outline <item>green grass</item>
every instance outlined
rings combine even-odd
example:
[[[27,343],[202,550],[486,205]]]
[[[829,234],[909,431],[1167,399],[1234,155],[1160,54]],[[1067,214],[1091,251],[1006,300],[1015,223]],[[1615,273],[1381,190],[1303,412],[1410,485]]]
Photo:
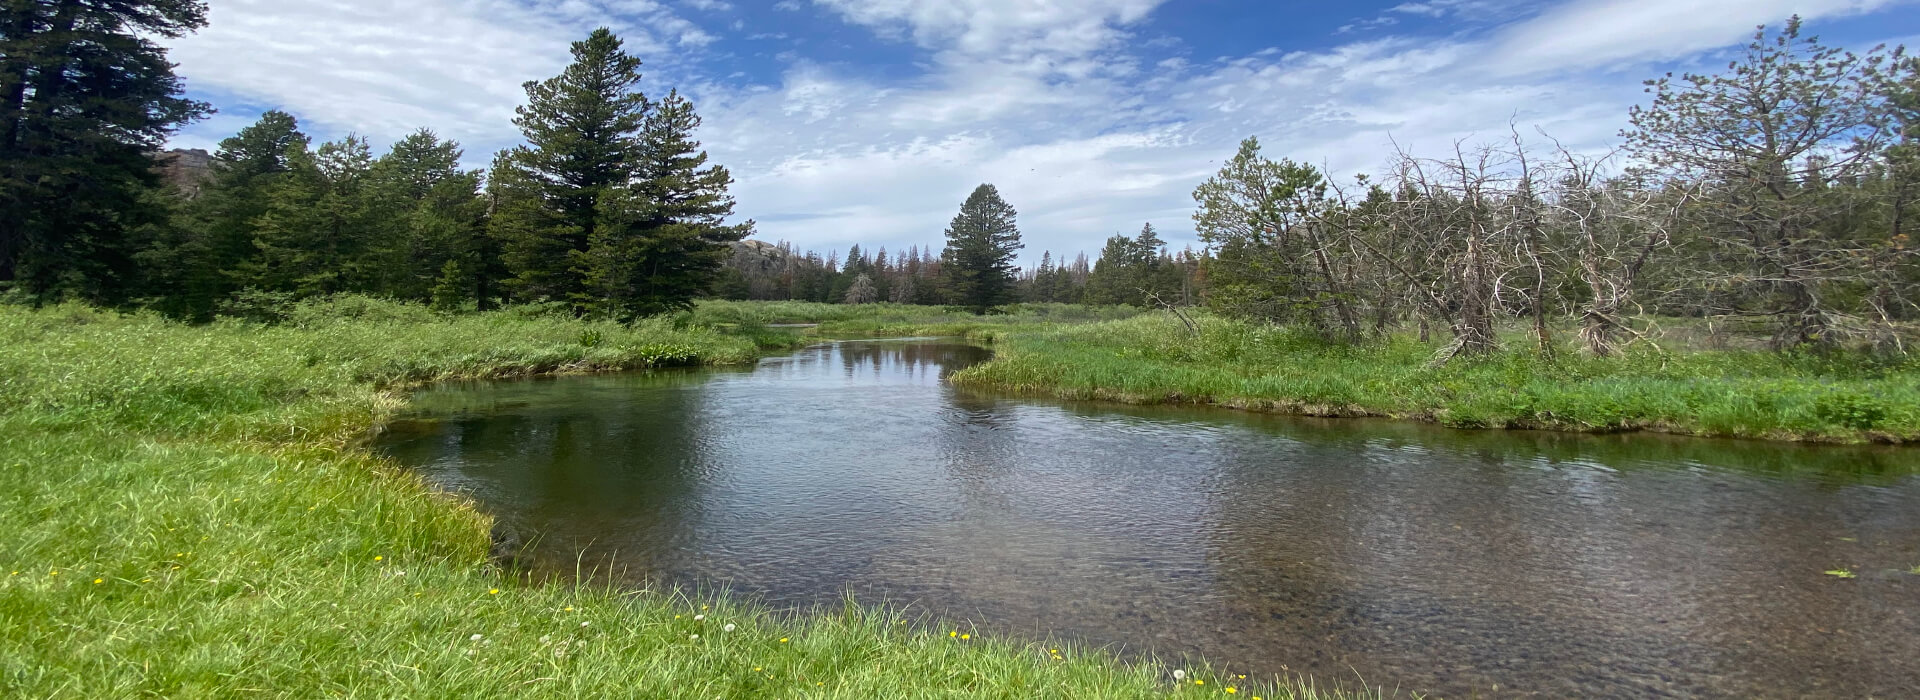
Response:
[[[671,591],[625,592],[589,583],[534,583],[492,568],[486,516],[353,445],[402,403],[406,388],[437,380],[747,362],[757,357],[756,339],[780,346],[784,337],[718,331],[685,316],[625,326],[577,321],[528,309],[446,318],[412,307],[348,299],[301,306],[275,327],[231,322],[199,327],[78,308],[0,308],[0,523],[0,695],[11,697],[278,695],[653,697],[1219,697],[1330,697],[1338,695],[1286,683],[1249,687],[1222,671],[1199,669],[1178,685],[1158,662],[1123,663],[1103,651],[998,636],[859,605],[795,614],[767,610],[726,596],[690,596]]]
[[[1912,358],[1890,359],[1844,351],[1782,353],[1746,350],[1663,350],[1643,345],[1620,357],[1600,359],[1568,347],[1549,360],[1537,356],[1529,339],[1517,335],[1493,356],[1459,359],[1436,368],[1430,362],[1441,345],[1398,335],[1359,346],[1330,345],[1288,329],[1202,316],[1197,337],[1169,315],[1156,313],[1113,322],[1028,328],[1000,335],[994,361],[955,374],[956,383],[1012,392],[1137,403],[1191,403],[1326,416],[1385,416],[1432,421],[1464,428],[1523,428],[1594,432],[1649,430],[1684,434],[1831,442],[1908,442],[1920,440],[1920,365]]]

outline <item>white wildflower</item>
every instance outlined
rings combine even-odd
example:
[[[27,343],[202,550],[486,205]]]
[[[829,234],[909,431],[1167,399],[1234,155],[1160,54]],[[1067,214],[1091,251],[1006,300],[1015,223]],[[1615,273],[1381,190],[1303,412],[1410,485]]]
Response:
[[[693,619],[696,622],[700,622],[704,621],[705,617],[703,614],[696,614]]]
[[[1178,680],[1185,680],[1186,674],[1184,670],[1177,669],[1172,672],[1173,679]]]
[[[485,636],[477,633],[470,636],[470,641],[476,642],[481,641]]]
[[[731,632],[735,630],[736,626],[730,623],[724,626],[723,629],[724,632]]]

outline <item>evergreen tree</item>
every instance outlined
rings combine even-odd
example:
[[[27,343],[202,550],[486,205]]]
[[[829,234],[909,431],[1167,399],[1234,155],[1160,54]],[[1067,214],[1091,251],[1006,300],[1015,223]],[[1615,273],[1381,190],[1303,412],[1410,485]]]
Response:
[[[206,4],[195,0],[117,0],[109,3],[74,0],[8,0],[0,6],[0,212],[0,289],[15,288],[38,300],[69,294],[97,302],[117,303],[123,299],[135,270],[131,230],[158,222],[166,213],[150,195],[158,181],[148,153],[158,149],[175,129],[210,112],[207,105],[182,98],[182,86],[155,37],[176,38],[205,26]]]
[[[326,143],[310,154],[303,149],[289,153],[289,171],[265,191],[266,209],[255,222],[255,244],[259,252],[238,270],[245,287],[302,297],[368,290],[367,251],[384,213],[375,206],[366,186],[374,161],[365,138],[350,135],[342,141]]]
[[[947,245],[941,260],[952,301],[969,308],[977,314],[984,314],[989,308],[1012,301],[1015,267],[1013,263],[1016,252],[1022,248],[1014,208],[1002,199],[993,184],[982,184],[969,196],[946,231]]]
[[[152,304],[169,315],[199,321],[210,320],[218,302],[239,288],[238,270],[255,258],[255,224],[267,209],[269,190],[290,171],[289,154],[305,152],[309,143],[292,114],[269,110],[255,122],[220,143],[213,162],[211,176],[196,199],[182,206],[182,212],[166,236],[137,255],[147,274]]]
[[[402,139],[374,165],[372,175],[374,204],[387,218],[384,231],[371,243],[369,267],[374,281],[370,291],[409,300],[427,300],[458,306],[473,300],[485,309],[496,295],[491,282],[503,275],[494,241],[485,235],[485,202],[479,198],[480,172],[460,169],[461,149],[456,142],[442,140],[430,130],[422,129]]]
[[[1054,302],[1054,279],[1056,274],[1050,250],[1044,252],[1040,263],[1035,272],[1029,287],[1028,300],[1035,302]]]
[[[727,191],[733,180],[725,167],[707,164],[708,157],[692,134],[701,122],[691,103],[674,90],[645,119],[634,171],[638,179],[631,188],[609,188],[603,196],[603,213],[586,252],[575,256],[585,273],[594,304],[610,315],[626,319],[690,307],[694,298],[709,289],[730,252],[728,243],[744,239],[752,230],[752,222],[728,226],[724,220],[733,213],[734,201]]]
[[[543,299],[578,302],[589,299],[584,263],[601,224],[612,222],[621,225],[649,217],[644,202],[625,189],[636,178],[650,103],[638,90],[640,60],[625,52],[620,39],[604,27],[572,45],[573,62],[557,77],[524,85],[529,102],[517,110],[515,122],[529,143],[496,160],[495,176],[511,181],[515,206],[496,208],[494,233],[502,240],[515,294],[525,300]],[[623,236],[608,237],[609,244],[630,247]]]

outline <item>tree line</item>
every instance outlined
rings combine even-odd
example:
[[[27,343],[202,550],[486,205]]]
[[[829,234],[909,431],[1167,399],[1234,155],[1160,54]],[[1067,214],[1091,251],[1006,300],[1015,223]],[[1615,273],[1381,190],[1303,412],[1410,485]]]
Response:
[[[1195,230],[1207,245],[1205,302],[1220,312],[1308,327],[1335,341],[1355,342],[1406,321],[1451,332],[1448,355],[1489,350],[1502,320],[1527,319],[1542,352],[1552,352],[1558,321],[1571,318],[1586,349],[1605,356],[1644,333],[1634,317],[1700,316],[1768,333],[1779,348],[1859,341],[1904,352],[1907,324],[1920,316],[1920,268],[1910,236],[1920,150],[1920,66],[1899,48],[1850,53],[1802,36],[1797,17],[1772,34],[1762,27],[1722,73],[1665,76],[1647,83],[1651,103],[1632,109],[1621,149],[1609,154],[1578,153],[1546,138],[1525,139],[1517,129],[1499,144],[1466,145],[1438,159],[1400,152],[1386,177],[1338,184],[1310,165],[1267,158],[1254,138],[1196,192]]]
[[[801,251],[785,241],[773,244],[750,242],[736,246],[713,292],[716,297],[741,300],[791,300],[852,304],[882,302],[930,305],[966,305],[949,284],[945,256],[911,245],[905,253],[891,254],[883,247],[870,254],[857,244],[848,249],[844,259],[836,252]],[[1093,262],[1082,252],[1070,261],[1044,250],[1037,265],[1013,270],[1006,281],[1002,302],[1060,303],[1110,305],[1196,304],[1204,287],[1203,255],[1190,251],[1171,252],[1149,222],[1137,236],[1112,236]]]
[[[303,297],[355,292],[455,308],[487,308],[510,302],[551,302],[584,314],[627,319],[685,307],[708,290],[732,243],[751,234],[753,222],[732,223],[731,174],[709,161],[693,134],[701,122],[691,102],[674,90],[655,100],[639,90],[641,63],[604,27],[571,46],[572,61],[559,76],[524,84],[527,97],[514,120],[526,143],[497,154],[486,171],[463,169],[461,146],[422,128],[377,157],[359,135],[314,145],[291,114],[273,110],[219,145],[206,180],[187,187],[162,187],[152,157],[175,129],[212,111],[208,105],[188,100],[154,36],[178,37],[206,25],[205,3],[183,0],[101,3],[72,0],[21,0],[0,6],[0,268],[0,292],[35,302],[72,298],[109,306],[144,306],[190,320]]]

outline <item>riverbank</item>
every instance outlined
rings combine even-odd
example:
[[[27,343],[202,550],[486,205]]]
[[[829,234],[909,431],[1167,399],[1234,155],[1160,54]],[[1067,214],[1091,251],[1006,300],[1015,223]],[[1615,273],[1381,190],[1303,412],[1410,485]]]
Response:
[[[956,374],[953,382],[983,389],[1077,400],[1214,405],[1258,411],[1323,416],[1375,416],[1435,422],[1459,428],[1503,428],[1590,432],[1653,431],[1679,434],[1835,443],[1887,442],[1908,443],[1920,440],[1920,362],[1850,352],[1660,349],[1644,343],[1616,358],[1598,358],[1567,348],[1546,360],[1535,352],[1530,338],[1516,336],[1491,357],[1457,359],[1437,368],[1430,362],[1443,345],[1402,334],[1356,346],[1331,345],[1290,330],[1200,315],[1195,333],[1170,314],[1155,313],[1124,320],[1065,326],[1032,325],[987,331],[981,337],[995,340],[995,360]]]
[[[724,331],[680,318],[620,327],[514,310],[448,318],[414,307],[348,299],[300,307],[278,326],[226,322],[200,327],[73,307],[0,309],[0,509],[0,689],[19,696],[186,696],[270,693],[415,696],[884,697],[1218,697],[1338,697],[1309,690],[1250,686],[1228,673],[1197,670],[1177,684],[1159,664],[1123,664],[1107,653],[908,622],[886,610],[856,607],[789,616],[723,596],[691,597],[671,592],[625,593],[589,584],[529,583],[491,565],[487,517],[352,444],[401,405],[406,387],[443,380],[749,362],[782,341],[751,326]]]

